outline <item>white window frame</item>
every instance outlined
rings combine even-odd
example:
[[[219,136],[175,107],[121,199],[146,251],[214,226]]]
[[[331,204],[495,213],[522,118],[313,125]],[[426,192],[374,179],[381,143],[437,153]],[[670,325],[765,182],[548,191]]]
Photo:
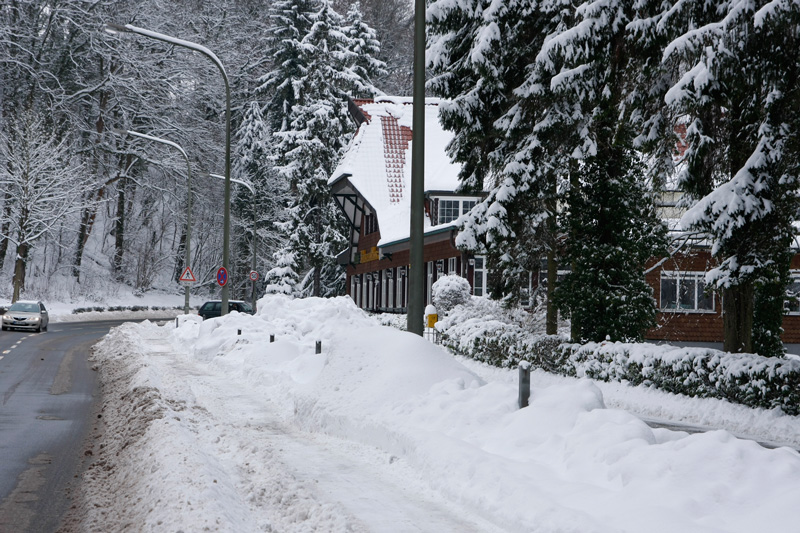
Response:
[[[481,255],[474,256],[473,279],[473,295],[480,297],[488,297],[487,282],[489,271],[486,262],[486,256]],[[481,280],[481,285],[479,289],[477,281],[478,276],[477,275],[478,271],[482,273]],[[479,261],[482,266],[478,268]]]
[[[447,224],[451,223],[458,219],[461,216],[465,214],[475,205],[480,202],[480,197],[453,197],[447,196],[445,197],[438,197],[438,206],[436,216],[436,225]],[[457,202],[456,215],[453,219],[445,221],[442,220],[442,202],[446,201],[451,202]]]
[[[701,284],[705,286],[705,272],[697,271],[668,271],[662,270],[659,282],[659,294],[660,312],[665,313],[692,313],[707,314],[716,312],[716,294],[712,291],[710,295],[710,308],[700,307],[701,302],[707,300],[702,297],[704,291],[700,289]],[[665,307],[664,300],[664,281],[675,280],[675,307]],[[684,285],[684,281],[687,284],[693,284],[693,303],[691,307],[681,307],[681,290]]]

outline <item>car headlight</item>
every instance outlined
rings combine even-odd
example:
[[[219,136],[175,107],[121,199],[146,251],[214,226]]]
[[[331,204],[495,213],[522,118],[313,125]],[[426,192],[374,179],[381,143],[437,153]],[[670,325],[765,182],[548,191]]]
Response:
[[[40,318],[41,317],[31,317],[30,320],[34,322],[39,322]]]

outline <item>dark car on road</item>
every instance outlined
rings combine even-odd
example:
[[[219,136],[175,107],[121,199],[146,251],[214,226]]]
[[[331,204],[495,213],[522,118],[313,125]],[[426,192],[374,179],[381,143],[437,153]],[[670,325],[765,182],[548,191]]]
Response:
[[[200,308],[198,313],[204,320],[215,317],[219,317],[221,314],[221,300],[213,300],[204,303]],[[254,314],[253,309],[249,303],[238,300],[230,300],[228,303],[229,307],[229,311],[235,311],[247,314]]]
[[[49,322],[49,316],[44,304],[40,301],[18,301],[10,306],[2,316],[2,330],[15,329],[30,329],[38,332],[47,330]]]

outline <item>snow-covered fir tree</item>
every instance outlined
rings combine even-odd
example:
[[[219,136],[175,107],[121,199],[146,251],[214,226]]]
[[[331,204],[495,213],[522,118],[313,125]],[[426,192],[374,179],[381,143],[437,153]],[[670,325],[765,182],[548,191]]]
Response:
[[[362,50],[360,56],[354,52],[356,48],[347,34],[345,19],[333,10],[327,0],[323,0],[307,7],[310,11],[295,14],[297,19],[310,22],[307,33],[302,34],[300,29],[273,28],[274,35],[292,35],[300,40],[290,48],[298,53],[291,59],[302,77],[295,77],[293,72],[285,71],[282,65],[265,77],[264,91],[280,91],[289,83],[293,92],[280,104],[273,99],[270,109],[272,124],[280,124],[280,128],[273,133],[276,140],[275,155],[276,168],[289,182],[293,195],[289,210],[289,247],[301,269],[312,272],[306,293],[317,296],[334,294],[342,289],[342,269],[336,263],[336,257],[346,245],[346,223],[331,195],[327,182],[354,128],[346,112],[346,96],[371,87],[369,81],[362,78],[353,69],[357,59],[363,61],[366,51]],[[293,23],[291,17],[273,17],[277,24]]]
[[[297,266],[294,255],[291,251],[284,249],[280,249],[274,253],[274,267],[269,270],[265,276],[265,289],[266,293],[273,293],[291,295],[295,295],[299,279],[297,271]]]
[[[290,111],[297,100],[296,86],[305,76],[305,56],[302,41],[312,26],[312,18],[318,9],[318,0],[275,0],[269,8],[269,28],[268,51],[273,68],[258,80],[259,84],[257,91],[266,101],[267,116],[272,131],[280,131],[287,127],[286,120]]]
[[[728,0],[714,3],[680,2],[671,7],[653,3],[647,17],[638,25],[642,35],[659,45],[660,68],[654,74],[672,82],[661,95],[662,105],[644,118],[650,128],[643,137],[675,143],[668,131],[676,119],[686,125],[686,149],[678,182],[691,207],[681,222],[687,227],[702,231],[709,237],[718,266],[708,273],[706,282],[722,294],[725,347],[727,351],[753,351],[754,343],[764,352],[783,353],[775,335],[779,335],[787,277],[789,250],[794,234],[792,223],[797,217],[798,163],[798,118],[800,111],[798,92],[800,49],[797,45],[797,29],[800,25],[800,7],[794,2]],[[754,301],[759,290],[759,312],[755,313]]]
[[[473,210],[459,238],[459,245],[470,249],[485,248],[490,268],[501,273],[493,289],[513,298],[522,284],[527,285],[527,272],[538,269],[543,257],[547,257],[549,270],[556,274],[555,245],[557,234],[555,224],[556,164],[542,161],[545,156],[564,158],[560,150],[544,151],[538,133],[542,119],[542,94],[531,97],[531,91],[525,87],[525,80],[535,72],[535,59],[545,37],[555,29],[556,16],[541,10],[539,4],[513,0],[506,2],[435,2],[429,10],[429,63],[434,75],[429,85],[435,94],[449,99],[442,107],[443,124],[456,135],[448,150],[453,159],[462,163],[462,182],[465,190],[477,192],[485,188],[489,191],[488,198]],[[555,307],[548,298],[548,332],[555,333],[556,323]],[[526,102],[535,102],[533,113]]]
[[[282,174],[276,171],[272,163],[271,134],[258,102],[252,101],[246,108],[236,136],[235,157],[232,169],[233,177],[250,184],[255,192],[254,196],[248,188],[235,185],[234,206],[237,228],[236,241],[241,243],[239,253],[234,255],[240,258],[240,270],[250,270],[254,227],[256,232],[255,242],[257,259],[255,268],[267,270],[272,267],[274,253],[285,244],[286,238],[280,227],[287,217],[286,208],[289,197],[288,184]]]
[[[381,51],[381,45],[375,30],[367,24],[364,20],[360,2],[354,2],[347,11],[344,30],[349,42],[349,47],[352,54],[351,63],[351,69],[354,75],[353,81],[356,85],[352,96],[374,96],[380,92],[374,85],[374,80],[387,74],[386,63],[378,59]]]

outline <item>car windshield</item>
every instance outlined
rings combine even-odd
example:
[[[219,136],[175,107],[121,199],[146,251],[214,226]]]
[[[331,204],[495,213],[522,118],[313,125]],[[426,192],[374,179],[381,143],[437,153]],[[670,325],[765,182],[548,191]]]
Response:
[[[17,303],[12,304],[8,311],[9,312],[39,312],[39,308],[38,304],[34,303],[17,302]]]

